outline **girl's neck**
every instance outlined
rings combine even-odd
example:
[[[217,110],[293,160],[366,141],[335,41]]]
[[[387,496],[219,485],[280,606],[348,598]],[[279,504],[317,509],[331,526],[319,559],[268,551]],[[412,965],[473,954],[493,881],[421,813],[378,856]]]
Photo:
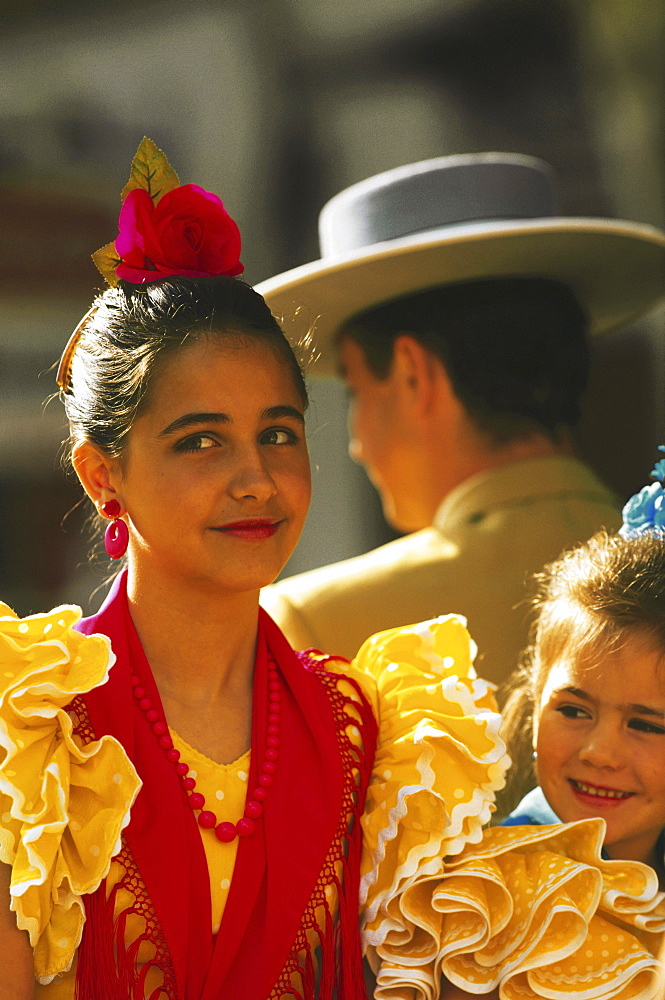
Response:
[[[232,593],[213,590],[209,585],[174,586],[171,580],[161,580],[153,575],[148,579],[130,567],[127,587],[130,612],[162,697],[175,700],[192,709],[236,696],[251,688],[258,629],[258,593]]]

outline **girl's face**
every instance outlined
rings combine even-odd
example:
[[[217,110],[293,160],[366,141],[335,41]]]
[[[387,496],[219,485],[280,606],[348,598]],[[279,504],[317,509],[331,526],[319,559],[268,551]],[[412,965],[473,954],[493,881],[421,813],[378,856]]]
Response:
[[[145,579],[229,591],[255,591],[274,580],[294,549],[302,529],[310,498],[310,471],[304,431],[304,406],[290,371],[265,344],[244,340],[200,339],[180,350],[155,374],[147,404],[130,431],[125,451],[112,470],[113,484],[127,514],[130,531],[130,566]]]
[[[612,858],[634,859],[662,867],[655,857],[656,842],[665,825],[665,677],[662,666],[663,654],[638,636],[629,638],[621,649],[605,656],[599,664],[591,666],[561,662],[552,666],[541,697],[535,734],[538,779],[548,803],[564,823],[600,815],[607,823],[606,845]]]

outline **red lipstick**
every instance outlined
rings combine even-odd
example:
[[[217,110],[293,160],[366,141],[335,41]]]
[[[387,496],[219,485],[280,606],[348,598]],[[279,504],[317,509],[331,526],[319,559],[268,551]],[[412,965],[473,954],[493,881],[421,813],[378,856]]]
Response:
[[[247,540],[260,540],[272,537],[276,532],[282,522],[265,519],[248,519],[235,522],[213,529],[236,538]]]

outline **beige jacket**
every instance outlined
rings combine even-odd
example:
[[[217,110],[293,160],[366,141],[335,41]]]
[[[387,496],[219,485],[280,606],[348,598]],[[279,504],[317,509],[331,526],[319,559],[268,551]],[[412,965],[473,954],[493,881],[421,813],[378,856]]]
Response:
[[[453,612],[464,615],[479,651],[476,666],[478,673],[499,685],[511,674],[528,639],[527,579],[566,547],[587,538],[602,526],[614,531],[621,523],[616,499],[588,467],[576,459],[556,456],[520,462],[472,477],[449,494],[438,511],[433,525],[356,557],[288,578],[263,590],[260,600],[296,648],[313,647],[352,658],[366,638],[375,632]]]

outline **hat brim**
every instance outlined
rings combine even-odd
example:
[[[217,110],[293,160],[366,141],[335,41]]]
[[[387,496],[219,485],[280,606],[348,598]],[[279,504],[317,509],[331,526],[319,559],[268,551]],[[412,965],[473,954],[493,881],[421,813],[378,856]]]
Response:
[[[434,286],[494,277],[545,277],[558,280],[571,287],[588,315],[591,335],[600,335],[632,321],[655,306],[665,295],[665,234],[654,227],[613,220],[585,218],[553,218],[458,225],[373,245],[369,248],[300,266],[256,285],[293,344],[311,340],[318,357],[311,371],[315,375],[336,375],[333,338],[338,329],[354,315],[378,304]]]

